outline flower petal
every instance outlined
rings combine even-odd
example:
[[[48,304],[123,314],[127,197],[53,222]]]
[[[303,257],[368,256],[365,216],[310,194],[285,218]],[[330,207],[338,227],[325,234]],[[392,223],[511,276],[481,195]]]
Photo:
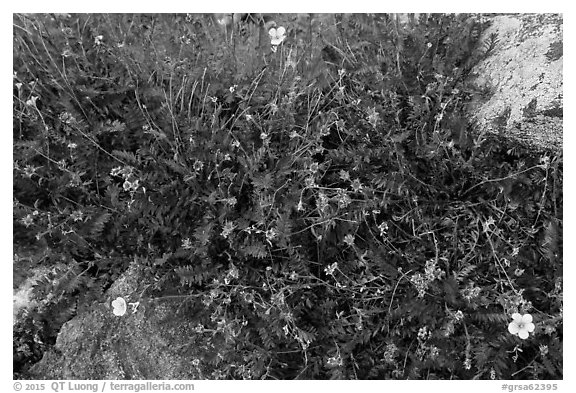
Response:
[[[512,318],[517,324],[518,322],[518,324],[522,322],[522,315],[518,313],[514,313],[512,314]]]
[[[535,325],[532,323],[528,323],[524,325],[524,329],[528,331],[529,332],[533,332],[535,328]]]
[[[521,329],[518,334],[518,336],[522,339],[527,339],[529,335],[528,331],[524,330],[526,329]]]
[[[508,331],[512,334],[518,334],[519,330],[520,330],[518,326],[519,325],[514,322],[511,322],[508,326]]]
[[[527,324],[532,323],[533,319],[533,317],[529,314],[524,314],[522,317],[522,323]]]
[[[276,32],[277,32],[275,28],[271,28],[269,31],[269,35],[272,37],[275,37],[276,36]]]
[[[276,31],[277,35],[282,36],[286,33],[286,32],[285,28],[281,26],[282,27],[279,27]]]

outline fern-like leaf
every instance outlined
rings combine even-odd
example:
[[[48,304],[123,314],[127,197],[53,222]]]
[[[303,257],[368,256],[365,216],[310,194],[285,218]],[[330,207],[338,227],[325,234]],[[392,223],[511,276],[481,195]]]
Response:
[[[89,231],[89,235],[88,235],[90,238],[97,239],[102,233],[105,225],[111,217],[111,213],[105,212],[96,217],[90,224]]]

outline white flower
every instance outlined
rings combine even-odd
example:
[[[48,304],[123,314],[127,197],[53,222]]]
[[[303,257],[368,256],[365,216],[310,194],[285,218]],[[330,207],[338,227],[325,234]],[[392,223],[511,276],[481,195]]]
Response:
[[[363,187],[359,179],[357,177],[352,183],[352,187],[355,192],[359,192]]]
[[[276,229],[272,228],[268,230],[267,230],[265,234],[267,240],[270,241],[274,240],[277,236],[278,235],[278,231]]]
[[[81,221],[83,218],[83,212],[79,210],[75,211],[74,211],[70,214],[70,218],[74,220],[74,222]]]
[[[334,262],[334,263],[326,267],[325,268],[324,270],[326,274],[331,275],[333,275],[335,270],[339,267],[338,266],[337,262]]]
[[[29,226],[33,224],[33,219],[31,215],[29,213],[27,216],[22,218],[20,221],[23,224],[28,228]]]
[[[342,358],[341,358],[339,354],[338,356],[328,358],[326,363],[328,367],[332,367],[331,368],[342,366],[343,364]]]
[[[302,200],[300,200],[297,206],[297,211],[303,211],[304,209],[303,205]]]
[[[119,297],[115,299],[117,300],[112,301],[113,313],[114,315],[119,316],[123,316],[126,312],[127,307],[126,302],[122,297]]]
[[[96,45],[101,45],[103,39],[103,35],[99,35],[94,38],[94,41]]]
[[[199,171],[203,169],[204,163],[202,161],[196,160],[194,164],[193,163],[193,168],[195,171]]]
[[[387,233],[388,227],[388,225],[386,221],[383,221],[378,227],[378,228],[380,232],[380,236],[384,237]]]
[[[278,27],[277,29],[272,27],[269,31],[269,35],[271,40],[271,44],[276,46],[282,43],[285,38],[285,35],[286,31],[284,27]]]
[[[508,331],[514,335],[518,335],[522,339],[528,339],[529,333],[534,331],[535,326],[532,322],[533,318],[530,314],[526,314],[522,315],[518,313],[514,313],[512,316],[513,320],[508,326]]]
[[[345,243],[350,246],[353,246],[354,244],[354,236],[351,234],[347,234],[344,238],[344,243]]]
[[[29,106],[35,107],[36,106],[36,102],[38,98],[37,96],[32,96],[31,98],[26,101],[26,105]]]
[[[183,239],[181,247],[188,250],[192,248],[192,243],[189,238],[184,238],[186,239]]]
[[[316,187],[315,182],[313,177],[308,177],[305,179],[305,183],[306,187]]]
[[[235,227],[233,223],[231,222],[226,221],[221,234],[224,238],[228,238],[228,237],[233,231]]]
[[[347,171],[341,170],[340,169],[339,175],[340,179],[345,181],[349,181],[350,179],[350,175]]]

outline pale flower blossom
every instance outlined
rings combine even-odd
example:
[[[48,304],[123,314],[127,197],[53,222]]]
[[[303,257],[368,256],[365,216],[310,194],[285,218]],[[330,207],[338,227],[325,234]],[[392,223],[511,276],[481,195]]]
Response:
[[[349,246],[353,246],[354,244],[354,236],[351,234],[347,234],[344,238],[344,243],[345,243]]]
[[[535,326],[532,322],[533,318],[530,314],[526,314],[522,315],[518,313],[514,313],[512,316],[513,320],[508,326],[508,331],[514,335],[518,335],[522,339],[528,339],[529,333],[534,331]]]
[[[25,102],[27,106],[36,107],[36,102],[38,99],[38,97],[37,96],[33,96]]]
[[[113,313],[114,315],[119,316],[123,316],[126,312],[127,307],[126,302],[122,297],[119,297],[115,299],[117,300],[112,301]]]
[[[359,179],[357,177],[352,183],[352,185],[351,185],[354,191],[357,192],[361,191],[363,187]]]
[[[334,262],[334,263],[326,267],[325,268],[324,270],[326,274],[331,275],[333,275],[335,270],[336,270],[338,266],[337,262]]]
[[[297,211],[303,211],[304,209],[302,200],[300,200],[297,206]]]
[[[271,44],[275,46],[279,45],[283,42],[286,37],[285,35],[286,33],[286,29],[282,26],[277,28],[271,28],[269,31],[269,35],[271,40]]]
[[[75,211],[74,211],[70,214],[70,218],[74,220],[74,222],[81,221],[83,218],[83,212],[79,210]]]
[[[194,164],[193,163],[193,168],[195,171],[199,171],[202,170],[204,165],[202,161],[196,160]]]
[[[225,224],[221,234],[224,238],[228,238],[229,235],[233,232],[234,228],[235,228],[233,223],[227,221]]]
[[[341,180],[348,181],[350,180],[350,176],[349,172],[342,170],[340,170],[339,175]]]
[[[22,218],[20,221],[21,223],[27,227],[28,227],[33,224],[33,219],[31,215],[29,213],[27,216]]]
[[[186,239],[183,239],[181,247],[188,250],[192,248],[192,243],[189,238],[184,238]]]
[[[343,364],[342,358],[341,358],[339,354],[338,356],[328,358],[326,362],[327,366],[331,368],[342,366]]]

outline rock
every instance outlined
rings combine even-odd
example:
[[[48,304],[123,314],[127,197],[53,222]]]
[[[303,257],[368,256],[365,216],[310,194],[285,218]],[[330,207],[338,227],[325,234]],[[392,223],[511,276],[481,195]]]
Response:
[[[563,20],[561,14],[514,14],[490,16],[491,24],[481,38],[481,42],[486,42],[493,33],[497,34],[497,43],[492,53],[473,69],[473,83],[488,94],[476,98],[469,109],[482,130],[506,135],[540,150],[562,151],[563,85],[562,67],[563,61],[563,39],[562,26]]]
[[[195,360],[195,336],[199,335],[194,332],[195,320],[189,306],[198,307],[185,301],[182,296],[168,296],[152,299],[139,298],[148,285],[143,279],[142,268],[134,263],[123,276],[114,283],[107,293],[109,301],[94,305],[89,311],[79,314],[65,324],[58,335],[55,346],[45,353],[41,361],[32,367],[30,373],[33,379],[197,379],[202,376]],[[122,316],[114,316],[110,302],[119,296],[123,296],[128,304],[127,312]],[[130,302],[135,302],[141,299],[135,313]]]

